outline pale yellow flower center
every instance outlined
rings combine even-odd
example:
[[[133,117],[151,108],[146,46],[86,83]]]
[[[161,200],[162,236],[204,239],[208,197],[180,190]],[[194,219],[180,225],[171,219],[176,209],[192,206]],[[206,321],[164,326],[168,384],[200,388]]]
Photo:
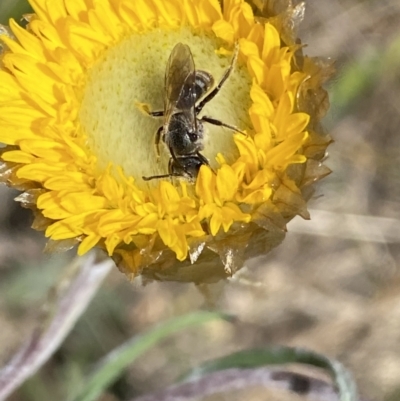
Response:
[[[169,150],[160,143],[161,159],[157,164],[154,143],[156,130],[163,122],[162,118],[153,118],[146,115],[137,107],[136,102],[148,104],[152,110],[163,110],[164,78],[167,61],[174,46],[179,42],[189,45],[193,55],[196,69],[210,71],[217,83],[231,62],[232,55],[222,56],[215,52],[224,44],[214,37],[194,34],[190,29],[186,28],[176,31],[154,30],[141,35],[132,35],[107,51],[90,71],[79,115],[82,126],[88,137],[88,145],[98,159],[98,167],[103,170],[110,162],[122,166],[126,175],[135,177],[138,185],[146,185],[140,177],[168,173]],[[250,126],[248,112],[251,102],[249,97],[251,82],[246,69],[236,65],[235,69],[216,98],[209,102],[201,114],[215,118],[244,130]],[[233,131],[205,123],[206,133],[203,153],[212,166],[216,167],[215,156],[221,152],[228,162],[232,163],[238,155],[233,139]]]

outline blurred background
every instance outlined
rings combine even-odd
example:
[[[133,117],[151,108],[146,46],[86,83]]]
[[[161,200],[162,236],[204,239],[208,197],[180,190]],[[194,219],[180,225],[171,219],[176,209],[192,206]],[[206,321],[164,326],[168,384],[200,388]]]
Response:
[[[316,186],[315,198],[309,203],[312,221],[302,222],[299,217],[290,223],[286,241],[265,257],[250,261],[238,278],[209,287],[206,299],[195,285],[152,282],[143,286],[139,278],[131,283],[115,268],[108,277],[88,309],[60,348],[38,373],[9,398],[13,401],[63,400],[68,389],[80,381],[98,359],[133,335],[141,332],[168,318],[204,308],[229,312],[238,315],[237,323],[214,323],[174,335],[142,356],[117,382],[101,400],[124,399],[165,387],[187,370],[205,360],[218,357],[236,350],[276,344],[305,347],[338,359],[353,372],[361,393],[372,400],[393,401],[400,400],[400,127],[400,1],[394,0],[309,0],[299,36],[309,46],[304,50],[307,55],[335,58],[338,74],[329,87],[332,105],[324,125],[335,141],[329,148],[328,165],[334,172]],[[29,228],[33,217],[12,200],[18,193],[1,185],[0,193],[0,366],[4,365],[34,328],[49,289],[63,273],[62,267],[73,257],[73,253],[47,255],[42,252],[45,242],[43,235]],[[3,24],[7,15],[7,1],[1,0],[0,15]]]

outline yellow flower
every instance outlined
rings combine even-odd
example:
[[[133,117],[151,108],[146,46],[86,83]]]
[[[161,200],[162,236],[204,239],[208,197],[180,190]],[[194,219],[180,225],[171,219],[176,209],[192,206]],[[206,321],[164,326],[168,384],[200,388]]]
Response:
[[[9,33],[1,36],[4,48],[0,60],[0,141],[6,145],[1,151],[0,180],[23,191],[18,200],[35,211],[34,228],[45,230],[47,236],[61,249],[79,243],[78,253],[83,254],[96,246],[103,247],[125,273],[153,278],[201,282],[209,282],[233,273],[242,266],[246,258],[267,251],[283,239],[286,223],[297,214],[307,218],[306,201],[311,193],[306,187],[329,172],[320,162],[331,139],[322,133],[319,123],[327,108],[327,96],[321,86],[331,72],[330,67],[304,56],[292,30],[301,18],[303,5],[293,8],[287,0],[283,11],[277,11],[262,2],[203,0],[29,0],[36,14],[30,15],[26,30],[11,19]],[[141,177],[167,174],[170,152],[162,145],[159,163],[154,147],[155,132],[164,121],[146,116],[142,109],[163,110],[164,76],[170,51],[179,42],[189,45],[197,69],[209,71],[217,81],[230,65],[235,46],[239,46],[238,62],[218,95],[204,107],[204,113],[246,132],[248,136],[209,124],[202,152],[211,165],[202,165],[196,179],[157,179],[147,182]]]
[[[242,212],[235,200],[236,195],[239,187],[239,181],[232,167],[225,164],[221,166],[217,175],[213,174],[209,168],[201,168],[200,172],[197,178],[196,189],[200,204],[199,213],[200,220],[209,219],[210,225],[210,232],[215,237],[222,226],[226,233],[234,222],[237,221],[249,222],[252,215]]]

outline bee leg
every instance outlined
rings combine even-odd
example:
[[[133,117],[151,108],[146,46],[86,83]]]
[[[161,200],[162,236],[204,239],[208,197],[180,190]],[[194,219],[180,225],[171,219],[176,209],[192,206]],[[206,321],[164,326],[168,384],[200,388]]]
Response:
[[[207,165],[208,166],[209,166],[209,162],[207,158],[199,152],[196,152],[196,154],[198,158],[202,163],[203,164]]]
[[[149,181],[155,179],[157,179],[170,178],[172,182],[172,177],[182,177],[182,174],[174,172],[175,161],[173,157],[171,157],[168,164],[168,174],[157,175],[146,177],[147,176],[142,176],[142,179],[145,181]]]
[[[159,145],[161,137],[164,138],[163,130],[163,126],[160,126],[157,131],[156,133],[154,145],[155,145],[157,157],[157,162],[159,162],[160,156],[160,150]]]
[[[232,125],[227,124],[221,121],[207,116],[202,116],[204,117],[201,117],[200,121],[209,123],[213,125],[220,126],[227,128],[233,131],[238,132],[247,137],[247,133],[246,133],[243,131]]]
[[[207,158],[199,152],[196,153],[196,154],[202,163],[203,164],[208,166],[214,174],[215,176],[216,174],[215,170],[211,167]],[[200,170],[200,167],[202,166],[199,166],[198,170]]]
[[[170,174],[156,175],[148,177],[144,176],[142,176],[142,179],[145,181],[149,181],[155,179],[171,178],[171,182],[172,181],[172,177],[181,177],[184,175],[176,173],[172,173]]]
[[[240,46],[236,45],[235,48],[232,60],[230,66],[225,70],[224,74],[217,85],[199,104],[195,107],[195,111],[196,115],[200,113],[204,106],[216,96],[221,89],[226,80],[228,79],[236,63],[237,57],[238,57],[239,47]]]
[[[135,106],[143,113],[150,116],[155,117],[161,117],[164,115],[164,111],[151,111],[150,107],[147,103],[143,103],[136,101],[135,102]]]
[[[169,160],[168,167],[168,173],[169,173],[168,175],[170,179],[171,183],[172,182],[172,178],[174,174],[173,169],[174,159],[172,156]]]
[[[155,179],[169,178],[170,176],[170,174],[166,174],[162,175],[157,175],[146,177],[147,176],[142,176],[142,179],[145,181],[149,181]]]
[[[164,111],[147,111],[147,114],[153,117],[160,117],[164,116]]]

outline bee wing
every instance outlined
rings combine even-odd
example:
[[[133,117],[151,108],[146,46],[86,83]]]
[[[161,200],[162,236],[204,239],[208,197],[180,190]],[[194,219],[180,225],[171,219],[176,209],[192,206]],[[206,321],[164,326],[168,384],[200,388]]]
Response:
[[[189,46],[181,43],[178,43],[173,49],[169,58],[166,70],[165,79],[165,92],[164,107],[165,125],[168,125],[170,118],[176,109],[183,111],[187,111],[194,108],[195,99],[194,94],[195,72],[195,67],[193,57]]]

